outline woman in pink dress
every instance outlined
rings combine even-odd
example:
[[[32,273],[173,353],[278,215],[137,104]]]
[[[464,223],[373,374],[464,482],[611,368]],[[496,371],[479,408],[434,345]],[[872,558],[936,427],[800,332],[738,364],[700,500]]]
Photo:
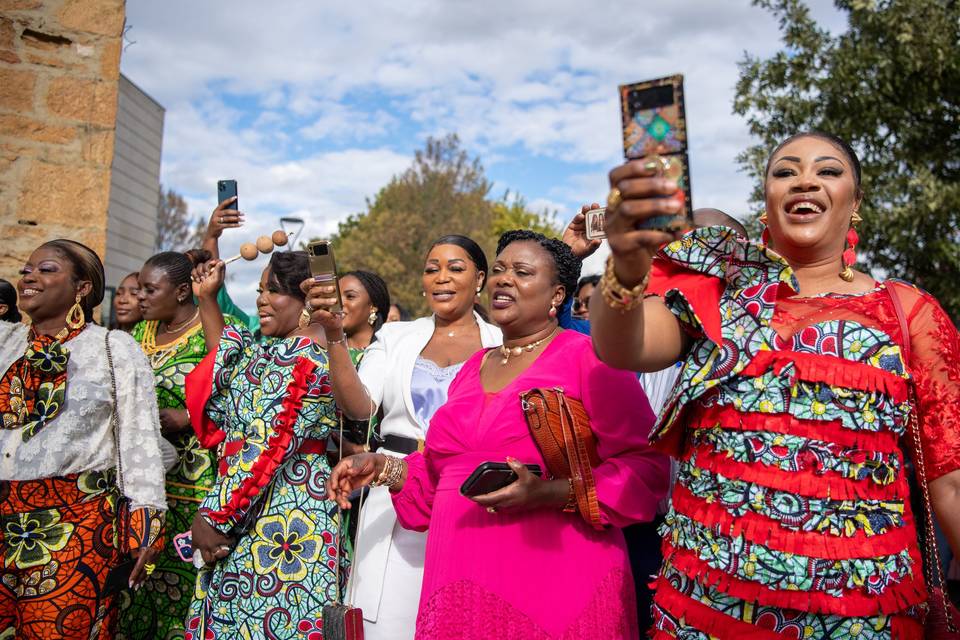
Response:
[[[428,531],[424,579],[416,635],[418,639],[554,638],[589,639],[636,638],[638,634],[632,577],[620,526],[651,520],[668,487],[669,461],[649,448],[647,438],[654,416],[634,374],[609,368],[595,357],[588,337],[558,328],[556,311],[574,290],[581,264],[566,245],[527,230],[504,233],[490,276],[493,320],[503,329],[505,348],[477,352],[464,366],[450,387],[447,402],[433,417],[424,451],[402,459],[367,453],[347,458],[333,470],[327,494],[347,509],[349,492],[370,483],[390,486],[399,521],[405,528]],[[523,462],[546,466],[524,420],[519,394],[531,388],[558,388],[583,402],[596,436],[601,463],[594,470],[603,530],[592,528],[574,508],[569,480],[541,479],[524,469]],[[520,479],[502,489],[470,499],[459,494],[460,485],[482,462],[507,460]],[[317,286],[310,302],[316,308],[330,302]]]

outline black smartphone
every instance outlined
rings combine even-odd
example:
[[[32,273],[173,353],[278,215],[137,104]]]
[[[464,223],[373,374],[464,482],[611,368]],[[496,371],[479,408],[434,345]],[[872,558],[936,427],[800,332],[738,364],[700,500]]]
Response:
[[[114,595],[129,588],[129,580],[136,563],[136,560],[131,557],[127,557],[111,568],[106,576],[102,592],[105,595]]]
[[[218,180],[218,204],[230,198],[238,196],[237,185],[236,180]],[[227,209],[238,210],[238,200],[233,200],[235,201],[226,207]]]
[[[460,490],[461,496],[472,497],[489,493],[510,485],[519,478],[506,462],[492,462],[488,461],[480,464],[462,484]],[[525,464],[526,468],[534,475],[542,478],[542,470],[538,464]]]
[[[658,216],[649,219],[637,228],[679,231],[692,227],[692,205],[690,183],[688,151],[688,140],[682,74],[620,86],[624,153],[627,160],[656,156],[660,158],[661,174],[676,181],[680,188],[676,198],[682,201],[683,208],[681,214]]]
[[[310,271],[318,283],[331,283],[335,286],[337,302],[329,311],[338,312],[342,311],[342,301],[338,283],[335,259],[332,245],[326,240],[317,240],[309,243],[307,249]]]

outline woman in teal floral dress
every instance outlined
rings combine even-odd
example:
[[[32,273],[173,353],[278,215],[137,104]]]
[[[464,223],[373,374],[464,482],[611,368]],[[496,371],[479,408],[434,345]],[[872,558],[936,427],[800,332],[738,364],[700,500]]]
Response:
[[[202,321],[208,336],[221,335],[220,342],[208,340],[209,355],[187,379],[187,401],[196,432],[205,446],[221,448],[216,485],[203,501],[192,527],[194,552],[208,562],[200,572],[186,624],[186,640],[238,638],[263,639],[304,638],[320,632],[322,607],[336,600],[338,592],[338,516],[325,499],[324,485],[330,470],[325,454],[327,437],[338,423],[328,378],[326,351],[315,341],[320,332],[310,325],[299,284],[310,276],[306,254],[300,252],[275,253],[262,277],[257,304],[265,343],[257,343],[247,331],[224,326],[215,298],[223,277],[223,262],[208,263],[196,271]]]
[[[151,257],[140,271],[138,300],[144,319],[134,327],[133,336],[143,349],[154,371],[156,393],[163,436],[177,449],[178,462],[166,475],[166,496],[169,507],[165,547],[157,563],[157,567],[139,592],[124,594],[121,604],[120,636],[132,640],[151,640],[183,637],[183,625],[196,577],[196,569],[178,558],[171,542],[173,536],[189,529],[198,506],[212,486],[215,478],[213,454],[202,447],[194,434],[186,411],[184,386],[186,377],[207,353],[203,330],[193,298],[190,276],[194,264],[184,253],[164,252]]]

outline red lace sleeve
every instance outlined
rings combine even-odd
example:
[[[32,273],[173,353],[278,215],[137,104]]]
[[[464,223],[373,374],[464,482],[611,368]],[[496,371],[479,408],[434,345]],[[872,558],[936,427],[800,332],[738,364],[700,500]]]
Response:
[[[912,348],[910,368],[915,378],[919,407],[920,430],[928,480],[933,480],[960,468],[960,335],[948,316],[934,299],[926,293],[914,291],[915,301],[907,314]]]

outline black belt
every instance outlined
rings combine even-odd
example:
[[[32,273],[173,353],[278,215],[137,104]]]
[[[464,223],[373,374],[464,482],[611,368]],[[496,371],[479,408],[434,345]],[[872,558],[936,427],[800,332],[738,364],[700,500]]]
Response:
[[[382,442],[377,448],[405,454],[409,454],[414,452],[423,450],[423,440],[391,434],[382,437]]]

